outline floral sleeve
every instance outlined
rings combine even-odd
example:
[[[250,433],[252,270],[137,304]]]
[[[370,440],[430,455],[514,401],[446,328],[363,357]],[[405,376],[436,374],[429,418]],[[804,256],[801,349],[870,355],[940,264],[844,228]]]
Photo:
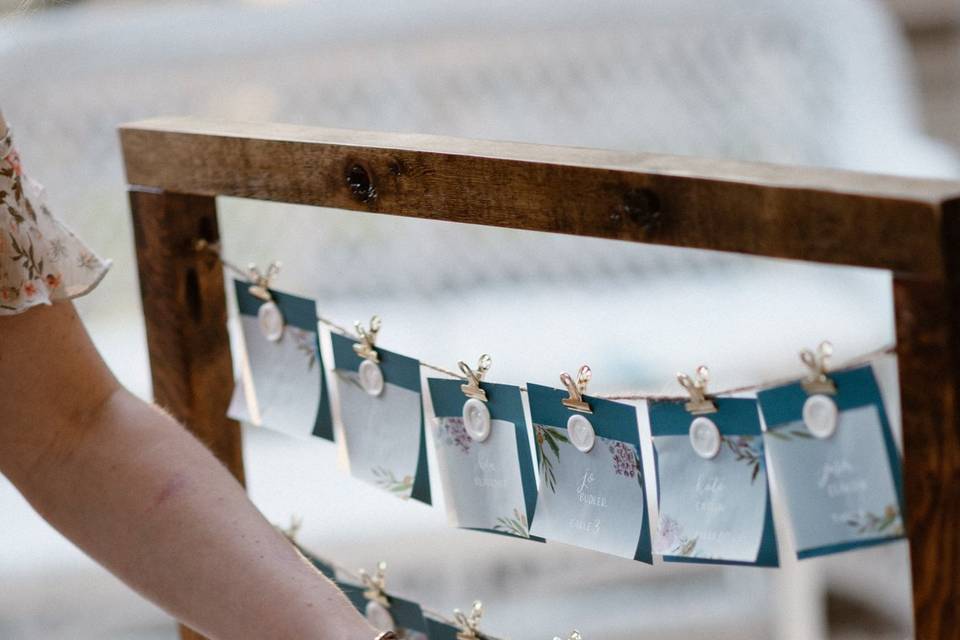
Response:
[[[83,295],[93,289],[109,269],[110,263],[101,259],[91,251],[65,226],[50,212],[45,203],[43,188],[25,174],[17,151],[13,144],[12,135],[9,129],[0,142],[0,316],[17,314],[39,304],[46,304]]]

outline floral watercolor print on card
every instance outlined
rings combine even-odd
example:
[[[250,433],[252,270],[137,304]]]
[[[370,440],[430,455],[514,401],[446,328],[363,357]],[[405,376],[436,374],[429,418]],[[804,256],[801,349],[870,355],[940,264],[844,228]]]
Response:
[[[266,332],[260,311],[267,302],[253,295],[247,282],[235,281],[235,286],[244,351],[242,374],[236,386],[228,415],[232,418],[296,436],[316,436],[333,440],[330,406],[325,387],[325,373],[319,350],[315,301],[275,291],[270,294],[282,320],[282,330],[274,333]]]
[[[536,503],[536,483],[528,435],[519,388],[515,386],[481,383],[489,398],[486,404],[490,414],[489,435],[481,441],[473,438],[465,427],[462,415],[466,398],[460,388],[461,381],[430,378],[429,385],[436,418],[432,433],[449,518],[454,525],[464,528],[485,530],[528,539],[536,539],[530,532],[530,516]]]
[[[784,493],[799,557],[805,558],[888,542],[904,537],[900,462],[879,390],[871,366],[828,374],[837,391],[830,398],[837,408],[835,428],[827,435],[811,430],[804,421],[804,406],[811,397],[799,383],[762,391],[759,397],[767,429],[765,439],[770,462]]]
[[[635,406],[583,396],[592,411],[588,414],[574,411],[561,404],[567,392],[531,383],[527,385],[534,431],[540,483],[540,489],[531,531],[542,538],[651,563],[650,537]],[[567,422],[577,414],[588,421],[593,434],[592,445],[585,451],[572,444]]]
[[[649,404],[649,414],[657,467],[659,506],[659,518],[654,550],[668,561],[777,566],[778,560],[759,416],[756,401],[752,399],[720,399],[715,401],[717,411],[698,418],[687,411],[682,402],[659,402]],[[706,420],[715,428],[718,447],[707,455],[695,449],[690,437],[691,425],[695,419]]]
[[[431,500],[424,431],[419,361],[376,347],[377,361],[359,356],[354,347],[357,341],[338,334],[331,334],[333,355],[344,437],[352,474],[403,499],[412,498],[429,504]]]

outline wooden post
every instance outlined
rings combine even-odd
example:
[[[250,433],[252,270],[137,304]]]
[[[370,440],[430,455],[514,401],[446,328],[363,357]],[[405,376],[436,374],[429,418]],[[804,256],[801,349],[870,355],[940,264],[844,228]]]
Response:
[[[142,299],[155,401],[179,420],[207,446],[242,483],[244,479],[240,429],[237,423],[225,417],[233,385],[233,373],[226,322],[227,318],[224,284],[221,266],[212,255],[195,251],[194,244],[199,237],[214,243],[219,239],[215,198],[155,191],[131,189],[130,196]],[[202,640],[202,636],[185,627],[181,627],[181,639]]]

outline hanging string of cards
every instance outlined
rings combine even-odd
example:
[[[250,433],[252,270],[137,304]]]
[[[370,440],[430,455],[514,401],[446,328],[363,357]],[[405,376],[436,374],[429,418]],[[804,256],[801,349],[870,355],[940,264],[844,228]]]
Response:
[[[627,395],[605,397],[586,395],[591,372],[585,365],[575,376],[561,375],[561,389],[529,382],[525,388],[487,381],[493,359],[484,354],[475,366],[459,361],[460,374],[387,350],[377,343],[382,322],[375,316],[367,326],[356,323],[356,336],[319,316],[314,301],[271,289],[270,281],[279,268],[242,270],[223,262],[246,279],[234,281],[247,362],[230,407],[230,417],[295,435],[335,439],[328,383],[336,385],[342,431],[352,474],[399,497],[431,503],[430,472],[438,474],[447,510],[455,526],[492,532],[526,540],[560,542],[650,563],[655,554],[668,561],[778,567],[777,543],[771,506],[769,468],[783,496],[799,559],[897,540],[904,536],[900,461],[871,361],[892,349],[870,353],[840,370],[829,370],[830,344],[800,354],[808,376],[718,393],[710,392],[707,367],[677,377],[687,399]],[[647,465],[642,458],[637,412],[645,410],[649,419],[654,464]],[[319,347],[319,323],[331,326],[332,376],[329,382]],[[420,367],[446,374],[447,378],[427,377],[433,417],[428,441]],[[650,521],[645,484],[654,481],[659,518],[654,528]],[[427,441],[435,448],[437,469],[427,469]],[[533,423],[528,425],[524,410],[524,391]],[[729,397],[750,391],[756,397]]]

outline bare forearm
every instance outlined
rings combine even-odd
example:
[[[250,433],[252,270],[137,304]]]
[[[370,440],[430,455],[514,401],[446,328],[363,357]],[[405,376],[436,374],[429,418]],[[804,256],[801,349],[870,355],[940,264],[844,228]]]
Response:
[[[102,403],[79,439],[66,449],[53,446],[30,468],[29,476],[12,478],[40,513],[75,543],[134,588],[198,630],[215,638],[315,638],[319,640],[368,640],[376,635],[332,584],[311,568],[254,508],[242,489],[212,455],[169,417],[119,389]]]

